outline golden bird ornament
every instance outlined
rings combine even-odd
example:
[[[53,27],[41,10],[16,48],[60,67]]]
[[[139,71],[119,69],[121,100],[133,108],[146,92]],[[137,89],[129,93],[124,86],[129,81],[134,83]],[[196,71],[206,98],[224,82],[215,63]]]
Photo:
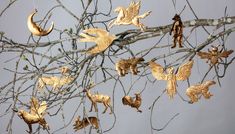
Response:
[[[90,54],[95,54],[105,51],[112,43],[114,39],[115,41],[116,37],[115,35],[108,34],[110,33],[105,30],[98,28],[89,28],[91,29],[87,29],[83,31],[84,32],[79,35],[83,38],[80,38],[80,42],[92,42],[96,43],[96,46],[89,48],[86,52]]]

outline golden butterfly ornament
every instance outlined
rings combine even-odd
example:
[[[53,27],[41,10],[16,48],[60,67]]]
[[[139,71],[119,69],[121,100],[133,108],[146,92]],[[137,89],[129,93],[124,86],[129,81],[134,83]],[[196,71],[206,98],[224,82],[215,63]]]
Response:
[[[189,61],[180,66],[177,73],[176,74],[173,67],[171,67],[167,68],[166,73],[164,73],[164,68],[160,65],[152,61],[149,62],[149,66],[151,69],[152,75],[158,80],[163,80],[167,81],[167,85],[166,90],[168,95],[171,100],[176,93],[177,80],[178,81],[183,81],[187,79],[191,74],[191,70],[193,66],[194,61],[192,60],[190,61]]]

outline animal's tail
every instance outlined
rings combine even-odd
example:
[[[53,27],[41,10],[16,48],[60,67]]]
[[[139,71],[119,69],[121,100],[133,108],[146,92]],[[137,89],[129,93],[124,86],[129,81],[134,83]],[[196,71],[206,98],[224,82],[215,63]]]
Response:
[[[129,96],[124,96],[122,99],[122,103],[125,105],[130,105],[131,103],[131,97]]]

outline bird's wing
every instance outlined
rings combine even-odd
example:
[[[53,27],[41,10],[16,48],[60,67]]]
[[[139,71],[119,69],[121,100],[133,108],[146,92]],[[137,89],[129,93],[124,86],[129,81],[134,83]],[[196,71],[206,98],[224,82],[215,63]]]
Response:
[[[191,70],[193,66],[194,61],[192,60],[189,61],[179,67],[178,71],[176,75],[176,80],[186,80],[191,74]]]
[[[199,55],[201,59],[211,59],[212,55],[211,53],[205,52],[198,52],[198,57]]]
[[[42,103],[41,103],[37,112],[39,113],[37,114],[41,114],[40,115],[44,113],[47,108],[47,104],[46,101],[42,101]]]
[[[124,13],[125,15],[125,20],[131,20],[139,14],[140,5],[140,1],[136,3],[135,2],[131,2],[129,6]]]
[[[31,103],[30,112],[32,115],[35,115],[39,107],[38,100],[34,97],[32,97],[30,103]]]
[[[233,50],[226,51],[226,50],[222,52],[219,54],[219,57],[222,57],[227,58],[232,52],[233,54]]]
[[[162,66],[152,61],[149,62],[149,67],[151,68],[152,74],[157,80],[167,80],[167,76],[164,74],[164,70]]]

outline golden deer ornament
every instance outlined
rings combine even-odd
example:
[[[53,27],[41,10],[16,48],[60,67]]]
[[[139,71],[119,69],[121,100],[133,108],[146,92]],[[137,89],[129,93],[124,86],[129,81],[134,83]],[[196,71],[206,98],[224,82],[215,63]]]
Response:
[[[77,131],[86,127],[89,125],[91,125],[97,129],[99,128],[98,119],[95,117],[91,117],[83,118],[81,121],[80,116],[78,116],[73,126],[74,126],[75,131]]]

